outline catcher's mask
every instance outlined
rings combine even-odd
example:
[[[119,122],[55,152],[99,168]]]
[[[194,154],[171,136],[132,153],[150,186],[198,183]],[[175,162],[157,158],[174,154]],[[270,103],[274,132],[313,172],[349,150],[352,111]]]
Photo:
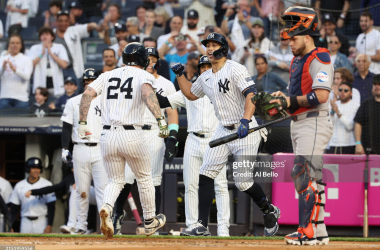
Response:
[[[279,27],[281,40],[286,40],[298,35],[308,35],[316,37],[320,36],[319,32],[317,29],[318,22],[318,18],[316,12],[311,8],[296,6],[287,9],[281,17],[283,19],[279,23]]]

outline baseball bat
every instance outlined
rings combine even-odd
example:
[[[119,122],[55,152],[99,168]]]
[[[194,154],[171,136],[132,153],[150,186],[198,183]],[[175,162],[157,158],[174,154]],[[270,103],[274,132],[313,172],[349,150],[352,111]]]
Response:
[[[368,148],[366,151],[367,151],[366,161],[366,165],[364,171],[364,183],[365,187],[364,194],[364,205],[363,222],[363,237],[366,238],[368,237],[368,196],[367,197],[368,191],[368,173],[369,155],[371,149]]]
[[[131,193],[129,193],[128,197],[128,201],[131,209],[135,218],[137,225],[141,225],[142,223],[141,218],[137,209],[135,202]]]
[[[222,137],[209,142],[210,149],[224,144],[235,140],[239,138],[237,133],[233,133],[233,134]],[[266,123],[250,129],[249,128],[248,133],[250,133],[254,132],[258,130],[269,126],[283,121],[291,118],[292,116],[288,115],[290,116],[283,117],[279,119]]]

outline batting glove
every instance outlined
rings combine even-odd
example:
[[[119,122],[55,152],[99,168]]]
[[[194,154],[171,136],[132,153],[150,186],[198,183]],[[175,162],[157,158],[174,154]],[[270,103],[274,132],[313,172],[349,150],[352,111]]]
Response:
[[[248,134],[249,124],[250,120],[246,119],[241,119],[240,121],[241,123],[238,129],[237,133],[239,138],[241,139],[247,136]]]
[[[163,116],[160,117],[155,119],[157,120],[160,132],[159,133],[159,137],[164,138],[168,137],[169,135],[169,131],[168,126],[165,120],[165,117]]]
[[[178,151],[178,142],[176,137],[170,136],[167,140],[166,144],[165,155],[165,159],[169,162],[171,162],[176,155],[177,155]]]
[[[92,134],[88,125],[87,126],[87,122],[83,121],[79,121],[78,132],[78,134],[79,138],[83,139],[90,140],[90,137]]]
[[[171,67],[172,71],[176,74],[177,77],[179,77],[183,74],[184,68],[184,67],[181,63],[177,63],[175,64]]]
[[[63,148],[62,151],[62,161],[67,164],[67,163],[71,161],[72,157],[71,153],[67,149]]]
[[[263,128],[259,130],[261,136],[264,140],[265,143],[267,140],[267,138],[268,132],[266,128]]]

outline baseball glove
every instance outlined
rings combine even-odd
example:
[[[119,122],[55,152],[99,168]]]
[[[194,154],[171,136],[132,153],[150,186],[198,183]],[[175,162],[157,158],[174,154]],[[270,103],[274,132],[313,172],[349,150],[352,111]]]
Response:
[[[287,109],[287,102],[285,98],[286,97],[277,97],[273,96],[269,93],[263,92],[259,92],[258,94],[254,96],[251,100],[254,105],[255,103],[257,113],[262,120],[267,121],[272,121],[284,117],[288,115],[286,111]],[[279,99],[281,103],[281,105],[276,102],[277,103],[270,103],[271,100],[276,100],[274,99]]]

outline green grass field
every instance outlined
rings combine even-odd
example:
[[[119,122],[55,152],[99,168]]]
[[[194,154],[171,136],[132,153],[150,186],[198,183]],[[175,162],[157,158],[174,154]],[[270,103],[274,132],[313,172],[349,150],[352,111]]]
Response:
[[[60,238],[105,238],[101,235],[80,235],[58,234],[30,234],[8,233],[0,233],[0,237],[42,237],[55,238],[53,237]],[[219,237],[201,237],[203,239],[226,240],[245,240],[249,241],[260,240],[283,240],[284,238],[279,236],[273,237],[240,237],[234,236],[232,237],[225,237],[227,238]],[[363,242],[380,242],[380,238],[370,238],[348,237],[330,237],[330,241],[340,241]],[[151,236],[148,238],[157,239],[200,239],[200,237],[191,237],[171,236]],[[116,238],[135,239],[142,238],[147,239],[147,237],[143,235],[118,235],[113,237]]]

